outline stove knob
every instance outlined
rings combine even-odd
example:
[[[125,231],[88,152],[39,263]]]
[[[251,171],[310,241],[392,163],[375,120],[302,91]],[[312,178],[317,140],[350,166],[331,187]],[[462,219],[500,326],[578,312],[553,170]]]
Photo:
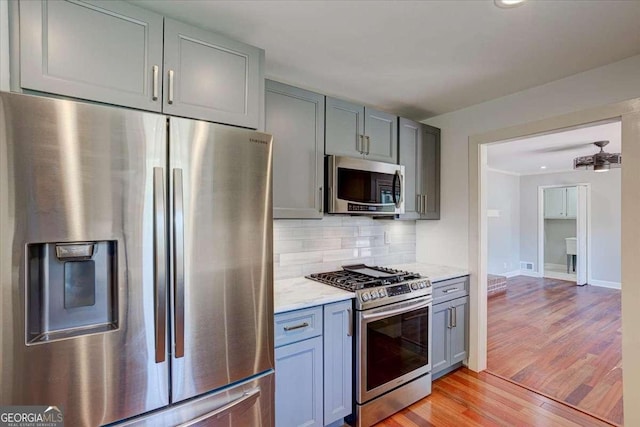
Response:
[[[427,287],[425,282],[420,282],[419,285],[421,289],[423,289]]]
[[[361,294],[361,298],[364,303],[370,299],[370,295],[369,292],[365,292]]]
[[[371,295],[371,300],[374,300],[378,298],[378,295],[376,291],[374,289],[372,292],[371,290],[370,297]]]
[[[413,283],[412,282],[411,287],[413,290],[417,290],[418,288],[418,283]]]
[[[386,296],[386,292],[385,289],[379,289],[378,292],[378,296],[381,298]]]

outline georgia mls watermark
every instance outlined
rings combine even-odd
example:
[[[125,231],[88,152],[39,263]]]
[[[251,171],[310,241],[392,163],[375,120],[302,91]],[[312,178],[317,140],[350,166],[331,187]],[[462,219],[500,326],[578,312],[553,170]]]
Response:
[[[62,410],[58,407],[54,406],[0,406],[0,427],[64,427],[64,419]]]

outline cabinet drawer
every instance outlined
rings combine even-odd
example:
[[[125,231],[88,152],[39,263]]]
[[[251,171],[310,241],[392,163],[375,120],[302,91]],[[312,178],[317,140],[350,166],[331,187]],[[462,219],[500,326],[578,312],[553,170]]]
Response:
[[[323,313],[322,306],[314,307],[275,315],[275,347],[277,347],[321,335],[323,327],[322,323],[323,319]]]
[[[469,279],[468,275],[463,277],[457,278],[434,283],[434,298],[433,303],[436,304],[468,295],[469,289]]]

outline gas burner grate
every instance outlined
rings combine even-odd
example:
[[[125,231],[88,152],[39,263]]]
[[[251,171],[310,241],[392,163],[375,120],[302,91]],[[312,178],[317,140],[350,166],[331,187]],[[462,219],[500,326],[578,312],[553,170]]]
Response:
[[[343,270],[321,273],[317,273],[306,276],[308,278],[326,284],[346,290],[351,291],[388,285],[413,279],[420,278],[419,274],[398,270],[383,267],[359,265],[351,265],[349,266],[344,266]],[[368,275],[357,270],[368,271],[374,275]]]

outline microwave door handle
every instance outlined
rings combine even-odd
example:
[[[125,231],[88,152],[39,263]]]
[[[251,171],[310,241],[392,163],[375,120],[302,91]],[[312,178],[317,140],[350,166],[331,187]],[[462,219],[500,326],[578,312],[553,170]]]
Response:
[[[392,187],[392,198],[396,208],[399,208],[403,201],[402,177],[402,176],[399,170],[397,170],[394,175]],[[396,181],[398,186],[400,195],[398,198],[396,195]]]

